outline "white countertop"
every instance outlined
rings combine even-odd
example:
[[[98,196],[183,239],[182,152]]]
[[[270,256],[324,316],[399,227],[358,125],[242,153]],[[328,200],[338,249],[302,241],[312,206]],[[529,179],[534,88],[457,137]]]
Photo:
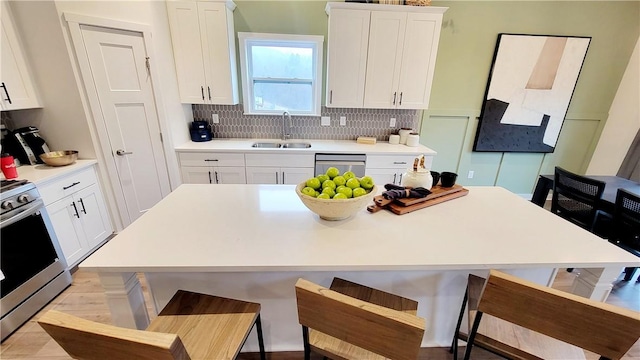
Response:
[[[34,165],[22,165],[17,168],[18,174],[18,179],[24,179],[36,184],[36,185],[40,185],[50,180],[52,180],[58,177],[67,175],[75,171],[81,170],[97,163],[97,161],[93,159],[89,159],[85,160],[78,160],[73,164],[64,166],[54,167],[42,164]]]
[[[416,147],[411,147],[404,145],[392,145],[387,142],[378,142],[374,145],[364,144],[359,144],[354,140],[326,140],[304,139],[294,139],[285,141],[276,139],[213,139],[215,140],[204,142],[194,142],[190,141],[175,148],[177,152],[193,152],[210,151],[235,152],[286,153],[355,153],[378,154],[421,154],[435,156],[437,153],[433,150],[421,144]],[[256,142],[274,142],[283,143],[287,142],[304,143],[309,143],[313,146],[309,148],[255,148],[250,145]]]
[[[190,184],[181,186],[83,262],[80,267],[89,270],[105,272],[216,272],[295,271],[431,270],[509,268],[638,266],[638,258],[500,187],[468,187],[470,193],[466,196],[400,216],[384,210],[373,214],[364,209],[351,218],[341,221],[324,221],[306,208],[289,185],[200,185]]]

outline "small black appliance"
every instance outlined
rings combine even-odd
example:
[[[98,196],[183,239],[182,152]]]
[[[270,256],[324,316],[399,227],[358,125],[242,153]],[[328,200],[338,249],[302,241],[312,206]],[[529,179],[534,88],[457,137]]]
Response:
[[[213,139],[213,135],[211,131],[211,125],[207,121],[197,120],[192,122],[190,129],[191,140],[195,142],[200,142],[209,141]]]
[[[39,156],[44,153],[50,152],[49,148],[45,141],[39,134],[39,130],[35,127],[31,126],[26,126],[28,127],[19,128],[3,137],[3,151],[9,153],[19,160],[21,164],[34,165],[43,163]]]

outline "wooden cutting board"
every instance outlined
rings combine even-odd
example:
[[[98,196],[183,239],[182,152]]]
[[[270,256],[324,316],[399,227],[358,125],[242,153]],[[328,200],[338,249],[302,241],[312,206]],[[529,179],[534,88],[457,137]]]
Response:
[[[432,200],[436,198],[454,193],[463,190],[463,186],[456,184],[452,187],[442,187],[439,185],[433,186],[430,190],[432,193],[423,198],[405,198],[395,199],[394,203],[404,206],[408,206],[412,205],[426,201]]]
[[[466,189],[461,188],[454,192],[450,192],[444,195],[439,196],[406,206],[395,202],[390,203],[386,208],[393,212],[399,215],[405,214],[410,212],[434,205],[467,195],[470,191]]]
[[[375,196],[374,199],[374,205],[370,205],[367,209],[371,212],[376,212],[384,208],[388,208],[393,212],[397,214],[402,214],[433,205],[459,197],[466,195],[469,192],[461,186],[456,184],[452,187],[445,188],[438,185],[430,189],[431,194],[423,198],[404,198],[392,200],[386,199],[381,195]]]

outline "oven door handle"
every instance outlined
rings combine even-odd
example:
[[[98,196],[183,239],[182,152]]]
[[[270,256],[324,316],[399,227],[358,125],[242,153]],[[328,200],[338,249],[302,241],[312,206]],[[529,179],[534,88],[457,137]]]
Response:
[[[11,225],[32,215],[38,212],[42,208],[44,207],[44,203],[41,199],[37,199],[31,203],[31,205],[16,215],[10,218],[5,220],[0,223],[0,227],[3,227]]]

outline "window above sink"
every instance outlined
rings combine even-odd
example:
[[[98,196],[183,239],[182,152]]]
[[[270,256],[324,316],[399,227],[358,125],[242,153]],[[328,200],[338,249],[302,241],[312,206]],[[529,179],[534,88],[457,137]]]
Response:
[[[321,106],[323,44],[324,40],[323,36],[252,33],[238,32],[239,43],[243,98],[245,115],[268,115],[281,114],[286,110],[292,115],[320,116]]]

